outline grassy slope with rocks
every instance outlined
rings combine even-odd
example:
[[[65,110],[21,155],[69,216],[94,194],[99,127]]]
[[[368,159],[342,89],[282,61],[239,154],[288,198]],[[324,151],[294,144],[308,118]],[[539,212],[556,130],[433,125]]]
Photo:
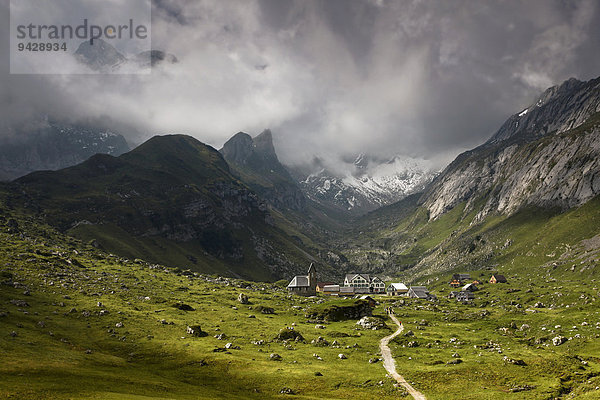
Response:
[[[148,398],[278,398],[282,389],[289,388],[301,398],[395,398],[398,392],[379,365],[367,363],[377,352],[378,331],[355,331],[355,321],[325,323],[326,329],[316,329],[313,322],[307,323],[303,310],[314,305],[317,300],[294,297],[290,298],[284,290],[276,286],[208,276],[164,267],[137,260],[131,261],[105,253],[30,219],[16,218],[17,224],[3,211],[0,239],[3,249],[0,258],[1,277],[0,304],[1,321],[0,348],[3,362],[0,368],[0,398]],[[294,324],[307,343],[287,343],[274,341],[278,331]],[[339,346],[318,347],[309,343],[320,335],[330,343],[337,339]],[[193,337],[186,332],[186,326],[200,325],[207,337]],[[245,306],[236,301],[239,293],[247,294],[251,303]],[[194,311],[179,310],[175,304],[188,304]],[[270,353],[280,353],[282,361],[270,361]],[[273,308],[274,314],[265,314],[259,310]],[[241,349],[225,349],[227,342]],[[348,358],[344,360],[337,358],[343,352]],[[213,337],[224,333],[222,340]],[[313,357],[316,352],[323,360]]]
[[[280,287],[194,273],[114,256],[64,235],[35,220],[3,211],[0,221],[0,322],[0,352],[3,362],[0,368],[0,398],[188,398],[286,398],[280,392],[288,388],[300,398],[365,399],[406,397],[406,393],[393,385],[379,361],[378,342],[392,330],[366,330],[358,327],[355,320],[332,322],[307,319],[312,311],[354,304],[336,299],[291,297]],[[464,305],[445,298],[450,289],[441,276],[429,285],[440,302],[381,297],[373,317],[393,326],[382,310],[391,305],[405,325],[405,333],[390,344],[400,373],[429,399],[478,398],[499,399],[511,394],[518,399],[576,398],[591,399],[600,397],[600,317],[597,305],[600,295],[595,277],[583,280],[568,271],[560,279],[507,274],[509,284],[483,285],[472,305]],[[305,338],[304,342],[274,340],[279,332],[291,326]],[[195,337],[185,329],[198,324],[206,335]],[[489,270],[472,271],[473,278],[488,278]],[[248,296],[250,304],[241,304],[237,299],[240,292]],[[551,341],[560,335],[567,341],[556,347]],[[281,355],[282,361],[270,360],[272,352]],[[181,303],[190,306],[194,311],[181,310]]]

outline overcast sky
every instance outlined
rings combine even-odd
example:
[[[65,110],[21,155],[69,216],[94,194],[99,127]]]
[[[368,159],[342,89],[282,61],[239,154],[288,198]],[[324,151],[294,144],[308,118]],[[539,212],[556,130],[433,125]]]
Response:
[[[3,122],[29,118],[40,113],[84,119],[106,115],[125,127],[123,133],[133,145],[157,133],[186,133],[218,148],[233,134],[242,130],[254,135],[269,127],[273,131],[279,156],[285,163],[300,163],[319,154],[332,162],[363,152],[386,158],[399,153],[441,162],[488,139],[508,116],[523,109],[547,88],[572,76],[584,80],[600,76],[600,3],[596,0],[451,1],[355,0],[153,0],[152,47],[174,53],[181,62],[155,69],[151,76],[77,76],[9,75],[7,57],[1,57],[0,112]],[[8,0],[1,1],[2,53],[8,54]]]

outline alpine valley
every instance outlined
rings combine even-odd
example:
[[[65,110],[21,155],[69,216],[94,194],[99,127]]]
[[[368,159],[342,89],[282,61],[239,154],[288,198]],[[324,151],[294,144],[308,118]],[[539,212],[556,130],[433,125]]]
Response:
[[[104,399],[215,398],[391,399],[423,396],[430,399],[517,399],[600,398],[599,292],[600,238],[600,80],[583,81],[571,79],[542,93],[531,105],[511,116],[486,143],[462,154],[440,172],[421,160],[398,156],[385,160],[364,153],[348,163],[345,173],[329,171],[319,159],[305,167],[287,167],[278,159],[270,129],[254,137],[239,131],[218,150],[188,135],[158,135],[131,150],[118,132],[47,121],[27,135],[28,143],[1,148],[0,163],[8,181],[0,185],[0,398],[100,398]],[[284,288],[293,276],[305,273],[312,262],[320,281],[340,281],[349,273],[375,274],[385,281],[427,286],[431,300],[380,295],[367,299],[293,296]],[[388,339],[397,369],[418,394],[385,373],[379,341],[397,329],[387,312],[391,306],[402,321],[400,334]],[[449,277],[468,273],[480,288],[473,300],[463,304],[450,297]],[[507,284],[488,283],[492,273],[506,276]]]

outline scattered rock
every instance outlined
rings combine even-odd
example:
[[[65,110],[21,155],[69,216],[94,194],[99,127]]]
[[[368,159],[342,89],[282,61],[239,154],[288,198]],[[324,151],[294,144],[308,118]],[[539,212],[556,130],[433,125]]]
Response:
[[[240,293],[238,296],[238,302],[242,304],[249,304],[249,300],[247,295],[243,293]]]
[[[275,338],[275,340],[281,341],[288,340],[304,341],[304,339],[302,335],[292,327],[288,327],[281,329]]]
[[[320,372],[318,371],[313,374],[316,376],[322,376],[324,375]]]
[[[347,356],[345,354],[341,353],[339,355],[338,353],[338,358],[344,360],[342,359],[347,359]]]
[[[13,331],[8,334],[12,337],[16,337],[18,335],[17,332]]]
[[[192,336],[197,337],[201,337],[209,335],[205,332],[203,332],[200,325],[193,325],[191,326],[187,326],[186,331],[186,333]]]
[[[13,299],[14,300],[10,300],[10,303],[18,307],[30,307],[29,303],[23,300],[19,300]]]
[[[117,328],[121,328],[125,325],[121,322],[119,322],[115,324],[115,327]]]
[[[323,325],[318,324],[318,325],[315,326],[315,329],[325,329],[327,328]]]
[[[449,365],[455,365],[459,364],[463,362],[463,360],[459,358],[455,359],[447,362],[446,364]]]
[[[555,337],[552,340],[552,342],[554,346],[558,346],[563,344],[569,340],[565,337],[560,335]]]
[[[359,324],[362,328],[367,329],[377,330],[387,328],[386,324],[380,319],[375,317],[363,316],[357,323],[358,326]]]
[[[371,364],[379,362],[381,360],[378,358],[371,358],[370,360],[369,358],[369,363]]]
[[[232,343],[227,343],[225,346],[226,349],[231,350],[241,350],[241,348],[239,346],[235,345]]]
[[[281,394],[294,395],[296,394],[294,390],[288,387],[284,387],[278,392]]]
[[[320,347],[329,346],[329,342],[321,336],[320,336],[310,342],[314,345]]]
[[[513,359],[506,356],[505,357],[504,355],[503,360],[505,363],[508,363],[521,366],[526,366],[527,364],[523,361],[525,360],[517,359]]]
[[[269,357],[270,360],[275,361],[281,361],[282,359],[282,358],[279,354],[275,353],[271,353]]]
[[[227,335],[223,333],[219,334],[214,336],[214,337],[219,340],[223,340],[227,338]]]

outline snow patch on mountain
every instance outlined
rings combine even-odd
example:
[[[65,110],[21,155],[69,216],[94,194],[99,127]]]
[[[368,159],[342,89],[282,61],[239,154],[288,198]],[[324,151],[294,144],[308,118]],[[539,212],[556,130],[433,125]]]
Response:
[[[314,201],[354,214],[364,213],[400,200],[408,195],[421,191],[435,177],[436,173],[431,167],[427,160],[413,158],[405,156],[397,156],[385,162],[372,158],[365,154],[359,154],[352,164],[348,164],[340,170],[338,165],[338,172],[332,172],[332,169],[321,166],[314,172],[303,176],[299,181],[299,185],[307,197]]]

